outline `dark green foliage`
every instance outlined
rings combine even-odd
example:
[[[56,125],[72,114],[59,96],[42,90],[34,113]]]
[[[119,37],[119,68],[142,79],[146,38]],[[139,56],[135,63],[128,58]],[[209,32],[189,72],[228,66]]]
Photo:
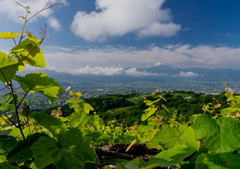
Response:
[[[17,141],[15,137],[8,135],[2,132],[0,132],[0,154],[2,154],[6,152],[7,151],[9,151],[17,145]]]
[[[31,135],[30,135],[27,137],[25,143],[23,140],[19,141],[18,142],[17,146],[8,153],[7,158],[7,162],[10,163],[21,163],[26,161],[32,158],[33,153],[32,152],[30,149],[30,148],[41,136],[47,137],[47,135],[43,133],[36,133]]]

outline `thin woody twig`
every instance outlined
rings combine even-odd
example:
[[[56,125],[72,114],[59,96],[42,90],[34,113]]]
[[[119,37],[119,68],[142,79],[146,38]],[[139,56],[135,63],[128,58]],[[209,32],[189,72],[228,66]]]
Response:
[[[45,6],[43,7],[45,8],[43,8],[32,16],[28,19],[27,19],[26,23],[27,22],[37,15],[43,11],[53,7],[57,5],[64,5],[62,3],[58,3],[57,0],[55,2],[53,5],[47,7],[48,3],[49,5],[50,0],[49,0]]]

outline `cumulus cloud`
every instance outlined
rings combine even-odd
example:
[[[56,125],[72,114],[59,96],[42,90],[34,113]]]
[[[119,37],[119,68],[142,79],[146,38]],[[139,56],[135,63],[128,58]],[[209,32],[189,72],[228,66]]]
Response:
[[[138,35],[141,39],[142,38],[146,36],[164,36],[166,37],[176,35],[176,34],[181,28],[181,26],[179,25],[177,25],[173,23],[166,23],[168,24],[162,23],[157,22],[155,23],[154,23],[148,27],[144,29],[140,30]]]
[[[59,31],[61,30],[61,25],[58,20],[54,17],[50,17],[48,20],[48,25],[54,29],[54,30]]]
[[[81,68],[73,69],[57,69],[58,72],[67,72],[73,74],[87,74],[98,75],[102,75],[109,76],[122,74],[124,71],[124,69],[119,67],[102,67],[98,66],[94,67],[90,67],[89,65],[86,66]],[[51,67],[49,67],[49,69],[56,70],[55,68]]]
[[[199,76],[199,74],[192,72],[186,72],[180,71],[179,76],[182,77],[192,77]]]
[[[149,76],[158,75],[156,73],[152,73],[146,72],[137,71],[137,69],[135,68],[130,68],[126,70],[125,69],[125,73],[128,75],[133,76]]]
[[[6,16],[7,18],[12,20],[16,22],[23,22],[23,19],[17,16],[21,16],[25,17],[26,16],[26,12],[24,8],[19,5],[13,0],[0,0],[1,4],[1,8],[0,13],[2,16]],[[29,6],[30,10],[29,18],[34,14],[41,10],[46,4],[47,4],[48,0],[36,0],[32,1],[26,0],[17,0],[17,2],[24,6]],[[44,11],[38,14],[32,21],[35,20],[40,17],[44,17],[46,18],[50,16],[54,13],[53,8],[51,8],[49,9]],[[59,0],[58,2],[63,4],[64,5],[68,5],[67,0]],[[55,0],[51,0],[49,4],[49,6],[55,3]],[[56,19],[55,20],[56,22]],[[56,26],[56,23],[55,24]]]
[[[110,36],[122,36],[128,33],[137,33],[139,37],[152,36],[171,36],[176,34],[181,28],[181,26],[172,22],[171,13],[169,9],[163,9],[162,6],[165,0],[113,0],[96,0],[96,11],[92,11],[91,13],[87,13],[82,11],[77,12],[72,23],[71,27],[74,34],[89,41],[102,40]]]
[[[45,54],[46,58],[47,65],[52,67],[56,70],[62,70],[60,69],[68,70],[82,68],[86,67],[87,64],[93,67],[99,66],[100,67],[118,67],[122,68],[135,67],[135,68],[142,67],[149,67],[150,65],[154,65],[159,62],[164,63],[167,65],[177,68],[226,68],[239,69],[240,61],[240,48],[235,48],[224,46],[217,47],[200,45],[201,46],[179,45],[170,45],[172,46],[158,47],[151,47],[139,50],[134,48],[122,48],[110,47],[98,49],[99,48],[92,48],[85,50],[80,50],[77,48],[73,48],[51,47],[43,48],[43,53]]]

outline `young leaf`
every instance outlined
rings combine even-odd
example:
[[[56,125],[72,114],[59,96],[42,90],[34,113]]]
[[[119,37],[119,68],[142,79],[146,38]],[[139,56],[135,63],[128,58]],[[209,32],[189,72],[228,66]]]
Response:
[[[205,143],[206,142],[207,146],[212,152],[221,153],[227,152],[231,152],[236,149],[240,149],[240,137],[239,133],[240,129],[240,123],[231,118],[223,117],[222,117],[216,120],[209,116],[205,115],[199,115],[193,124],[193,127],[196,139],[200,139],[204,138]]]
[[[158,108],[156,107],[150,106],[152,107],[150,107],[143,111],[146,113],[142,114],[141,119],[143,121],[147,120],[148,118],[156,112]]]
[[[34,72],[36,73],[27,74],[27,75],[23,77],[19,76],[15,76],[14,79],[15,80],[20,84],[22,89],[26,91],[29,91],[30,89],[30,93],[38,92],[42,94],[48,98],[50,102],[51,103],[55,102],[57,98],[57,94],[61,94],[65,92],[65,90],[60,86],[58,82],[54,81],[54,79],[50,78],[47,77],[47,74],[39,72]]]
[[[0,38],[7,39],[11,39],[17,37],[21,35],[20,33],[6,32],[1,32],[0,34]]]
[[[83,137],[80,130],[73,128],[70,129],[70,130],[64,133],[60,133],[57,137],[57,142],[55,139],[51,138],[43,137],[39,139],[36,143],[35,142],[31,148],[33,152],[34,161],[35,165],[39,168],[43,168],[50,164],[54,163],[58,169],[78,168],[80,169],[84,168],[84,163],[88,161],[95,162],[95,156],[93,151],[90,147],[90,142],[89,142],[85,139]]]
[[[94,110],[90,104],[84,102],[84,100],[80,99],[77,97],[73,97],[71,98],[66,102],[68,103],[70,108],[75,108],[73,109],[77,112],[78,111],[83,112],[89,114],[90,111],[93,110]]]
[[[8,66],[13,65],[18,63],[18,60],[15,56],[11,55],[10,56],[5,53],[4,54],[1,50],[0,53],[0,68],[2,68]]]
[[[79,97],[83,95],[79,92],[70,91],[72,92],[68,93],[71,95],[75,95]]]
[[[18,53],[19,53],[19,55],[24,64],[28,64],[32,66],[43,68],[45,67],[45,61],[44,56],[40,48],[39,47],[41,41],[36,38],[30,38],[32,39],[27,39],[23,41],[15,47],[11,49],[11,52]]]

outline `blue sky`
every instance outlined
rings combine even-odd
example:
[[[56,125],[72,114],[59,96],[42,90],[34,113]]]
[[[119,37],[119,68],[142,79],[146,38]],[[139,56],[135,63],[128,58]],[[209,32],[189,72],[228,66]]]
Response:
[[[74,74],[83,73],[112,75],[121,73],[126,68],[137,71],[135,68],[142,67],[147,67],[162,63],[166,64],[173,67],[184,68],[194,67],[209,68],[226,68],[239,69],[240,61],[240,1],[212,0],[183,0],[179,1],[173,0],[65,0],[59,0],[63,5],[59,5],[41,13],[27,24],[26,30],[31,31],[35,36],[39,37],[39,27],[43,27],[47,22],[47,34],[52,36],[41,45],[46,58],[47,68],[61,72],[69,72]],[[23,21],[18,16],[25,15],[25,11],[12,0],[0,0],[0,4],[2,8],[0,12],[0,32],[12,31],[20,33]],[[30,5],[30,16],[42,9],[48,0],[18,0],[23,6]],[[1,50],[8,53],[14,43],[10,40],[0,40]],[[50,5],[56,1],[51,0]]]

